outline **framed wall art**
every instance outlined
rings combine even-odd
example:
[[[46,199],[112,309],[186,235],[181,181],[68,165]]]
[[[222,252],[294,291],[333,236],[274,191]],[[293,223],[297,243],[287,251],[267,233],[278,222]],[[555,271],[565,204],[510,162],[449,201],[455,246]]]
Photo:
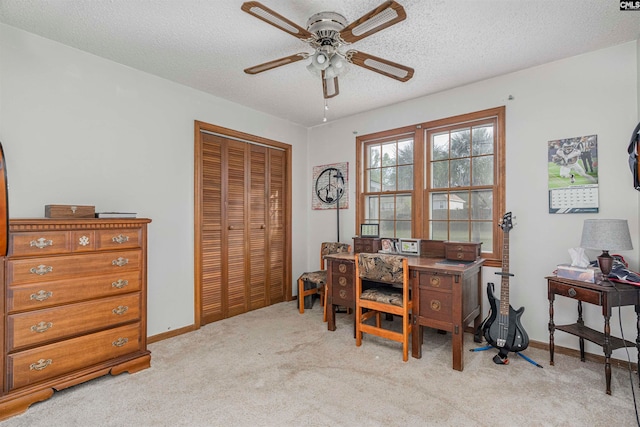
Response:
[[[344,162],[317,166],[313,167],[312,192],[312,209],[316,210],[337,209],[348,209],[349,205],[348,186],[348,162]]]

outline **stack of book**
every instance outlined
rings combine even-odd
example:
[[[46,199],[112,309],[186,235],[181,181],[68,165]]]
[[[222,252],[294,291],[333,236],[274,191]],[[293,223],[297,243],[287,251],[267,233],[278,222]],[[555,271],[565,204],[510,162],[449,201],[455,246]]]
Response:
[[[136,213],[124,212],[97,212],[95,215],[96,218],[136,218],[137,214]]]

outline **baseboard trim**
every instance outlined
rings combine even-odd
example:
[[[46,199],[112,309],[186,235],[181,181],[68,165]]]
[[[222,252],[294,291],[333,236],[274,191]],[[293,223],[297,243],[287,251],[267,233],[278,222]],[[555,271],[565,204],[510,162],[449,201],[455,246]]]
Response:
[[[197,330],[196,325],[191,325],[185,327],[169,331],[159,334],[151,336],[147,338],[147,343],[150,344],[174,337]]]
[[[627,360],[611,358],[611,366],[629,370],[629,364],[633,372],[638,372],[638,364],[635,362],[631,362]],[[554,355],[560,354],[580,358],[580,350],[554,345]],[[585,360],[597,363],[600,363],[604,365],[605,361],[604,355],[598,355],[586,352],[585,353]],[[530,341],[529,346],[534,348],[543,349],[549,351],[549,344],[546,342]],[[550,362],[547,359],[547,364]]]

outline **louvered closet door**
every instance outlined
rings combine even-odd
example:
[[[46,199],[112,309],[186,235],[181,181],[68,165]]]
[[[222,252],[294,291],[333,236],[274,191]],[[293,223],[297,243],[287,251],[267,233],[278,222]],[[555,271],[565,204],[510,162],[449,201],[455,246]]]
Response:
[[[267,256],[269,260],[270,272],[268,280],[269,303],[272,304],[284,301],[285,295],[285,243],[286,239],[285,228],[285,202],[286,188],[285,183],[286,169],[286,157],[284,151],[274,150],[269,150],[269,209],[268,227],[269,231],[269,243]]]
[[[215,136],[206,134],[202,137],[201,159],[202,163],[201,216],[201,239],[202,243],[201,256],[202,281],[201,290],[201,305],[200,310],[202,323],[209,323],[224,318],[223,297],[222,283],[226,282],[226,276],[223,281],[222,236],[223,204],[222,167],[222,154],[225,144],[223,139]],[[224,298],[226,301],[226,291]]]
[[[203,206],[202,233],[202,291],[201,318],[203,324],[242,313],[284,300],[284,258],[285,242],[283,206],[285,191],[285,153],[279,150],[205,134],[203,138],[203,151],[202,202]]]

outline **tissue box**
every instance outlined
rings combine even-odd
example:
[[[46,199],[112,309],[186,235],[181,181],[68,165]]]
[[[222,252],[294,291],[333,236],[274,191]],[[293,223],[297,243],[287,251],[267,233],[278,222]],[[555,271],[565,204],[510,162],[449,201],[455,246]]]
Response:
[[[603,279],[601,270],[597,267],[581,267],[573,266],[569,264],[558,264],[556,273],[557,277],[565,278],[574,280],[583,281],[591,283],[600,283]]]

